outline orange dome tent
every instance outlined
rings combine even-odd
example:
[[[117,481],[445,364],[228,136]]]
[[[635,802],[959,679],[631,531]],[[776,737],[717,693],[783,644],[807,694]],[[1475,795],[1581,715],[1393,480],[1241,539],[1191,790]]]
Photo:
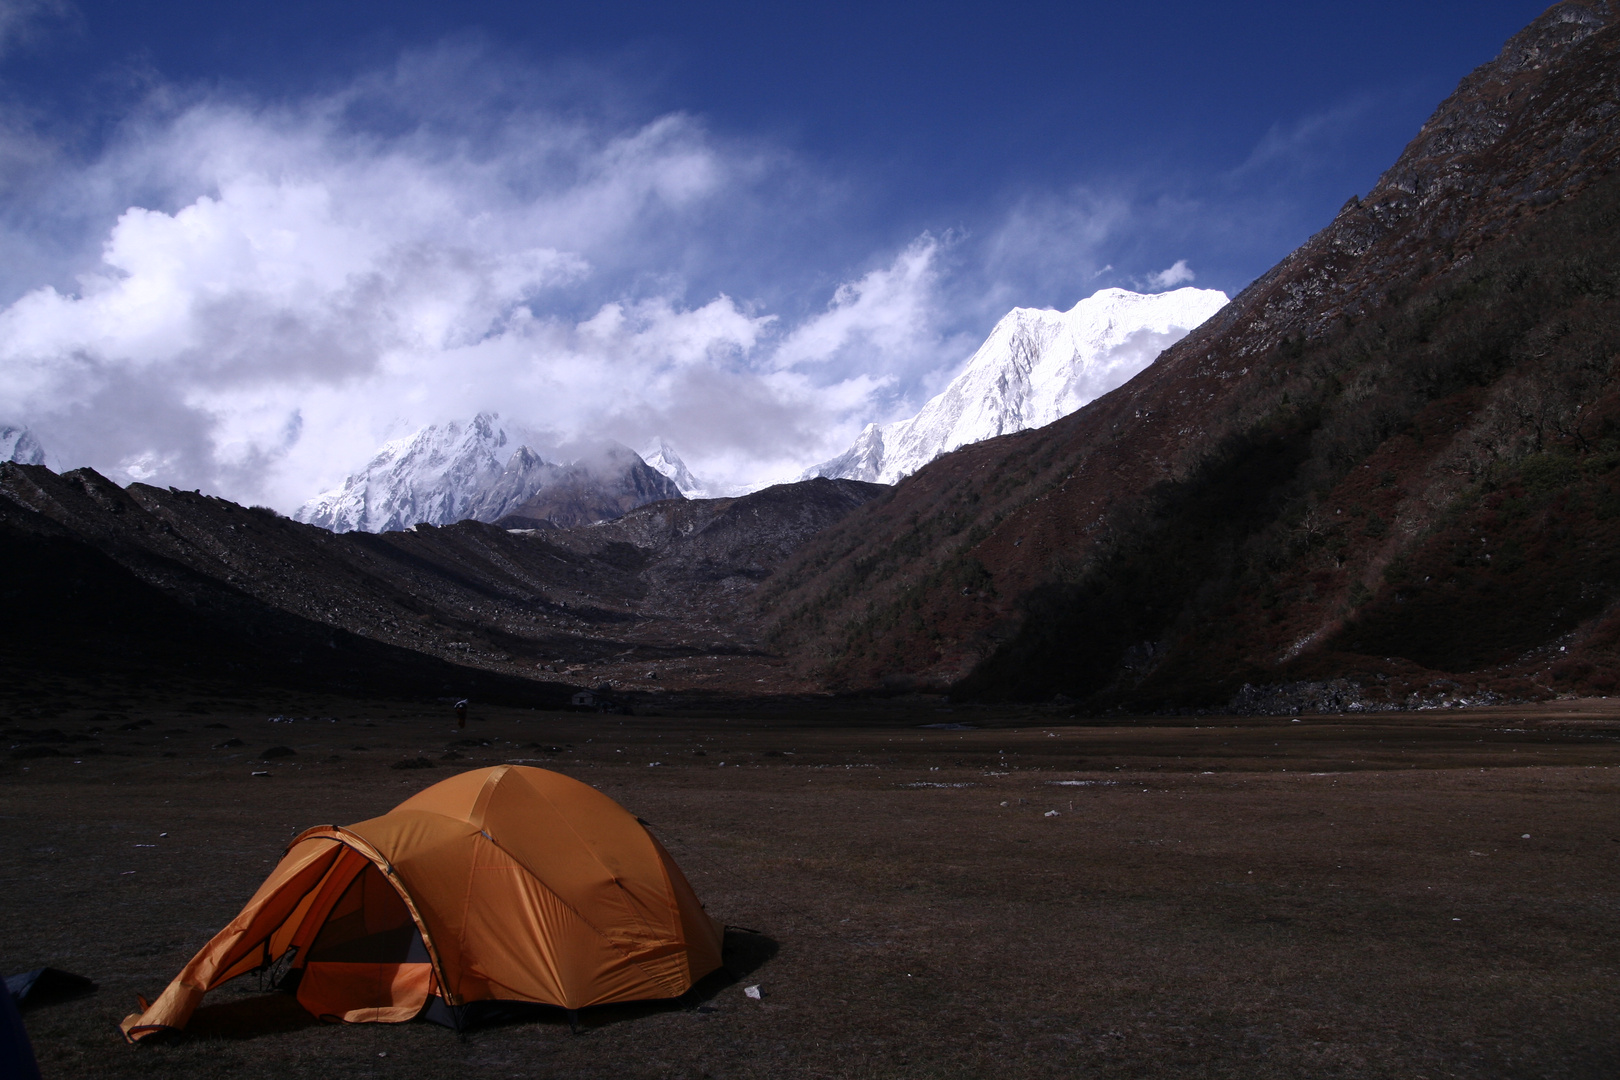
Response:
[[[437,996],[458,1023],[463,1006],[493,1000],[549,1004],[572,1010],[598,1004],[679,996],[721,964],[722,925],[707,916],[674,860],[634,817],[606,795],[566,776],[542,769],[506,765],[459,774],[424,790],[381,817],[346,827],[322,826],[303,831],[239,915],[192,959],[156,1001],[120,1025],[129,1041],[185,1026],[207,990],[290,956],[289,971],[298,972],[297,1000],[316,1016],[353,1022],[400,1022],[418,1015]]]

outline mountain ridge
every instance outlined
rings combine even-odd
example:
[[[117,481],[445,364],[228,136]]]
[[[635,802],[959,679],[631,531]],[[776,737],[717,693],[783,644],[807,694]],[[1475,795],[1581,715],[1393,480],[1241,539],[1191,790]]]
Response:
[[[1169,346],[1216,313],[1229,299],[1220,291],[1186,288],[1158,294],[1140,294],[1121,289],[1103,289],[1065,311],[1016,307],[1001,319],[952,382],[910,418],[867,426],[847,452],[806,471],[800,479],[820,475],[892,484],[942,454],[984,439],[1044,425],[1070,413],[1133,376]]]
[[[294,519],[335,531],[389,532],[420,524],[442,526],[469,519],[490,522],[511,518],[532,524],[569,527],[611,518],[644,503],[683,496],[676,483],[619,443],[576,447],[569,461],[549,462],[525,442],[516,445],[496,413],[483,412],[468,421],[425,426],[409,436],[385,443],[361,471],[350,475],[342,485],[314,497],[295,512]]]
[[[715,497],[716,493],[710,490],[709,485],[695,476],[677,453],[663,437],[657,437],[640,451],[640,456],[650,467],[663,474],[675,484],[681,495],[690,499]]]
[[[280,683],[397,684],[399,690],[429,686],[521,697],[518,679],[536,680],[533,702],[565,703],[562,683],[628,682],[647,693],[706,687],[720,668],[750,687],[805,690],[799,681],[783,682],[783,662],[761,651],[744,599],[799,543],[887,488],[823,479],[717,500],[667,500],[644,505],[606,524],[518,531],[471,519],[441,527],[422,524],[386,533],[334,532],[212,496],[136,483],[123,488],[88,468],[57,474],[42,466],[0,463],[0,605],[16,627],[46,626],[56,651],[28,662],[127,665],[155,661],[246,673]],[[54,585],[73,598],[71,618],[31,609]],[[103,619],[92,610],[97,588],[116,598]],[[75,621],[93,650],[63,646]],[[38,653],[25,632],[12,645]],[[650,663],[664,668],[661,679],[646,678]]]
[[[1375,553],[1310,570],[1323,577],[1308,602],[1303,591],[1288,611],[1308,643],[1291,656],[1232,657],[1204,622],[1195,634],[1200,589],[1230,595],[1234,586],[1198,549],[1172,543],[1181,515],[1225,476],[1243,526],[1206,514],[1204,532],[1233,574],[1247,573],[1244,553],[1317,505],[1336,501],[1347,463],[1362,463],[1404,425],[1445,417],[1449,458],[1430,454],[1394,482],[1414,486],[1407,518],[1383,519],[1388,536],[1424,533],[1478,480],[1472,446],[1489,414],[1508,424],[1516,379],[1541,379],[1552,360],[1515,359],[1568,308],[1562,295],[1501,292],[1511,275],[1587,275],[1608,289],[1610,253],[1594,251],[1591,267],[1510,251],[1513,239],[1550,210],[1574,204],[1614,168],[1620,141],[1620,45],[1610,4],[1572,2],[1551,8],[1459,84],[1373,189],[1128,383],[1048,427],[989,440],[941,457],[800,550],[762,595],[774,645],[839,686],[909,683],[967,694],[1092,697],[1132,682],[1127,666],[1156,670],[1203,647],[1227,658],[1232,679],[1284,679],[1333,640],[1345,604],[1387,591]],[[1187,572],[1181,593],[1162,592],[1152,617],[1137,617],[1118,574],[1152,587]],[[1238,689],[1212,674],[1193,694],[1202,708]],[[1468,354],[1452,356],[1422,336],[1442,324]],[[1461,323],[1448,314],[1483,294],[1501,298]],[[1118,633],[1087,630],[1084,612],[1097,603],[1098,619],[1121,618]],[[1132,547],[1159,550],[1165,561],[1155,566],[1131,562]],[[1257,503],[1242,503],[1244,469],[1255,470]],[[1479,395],[1471,410],[1450,404],[1453,395]],[[1605,391],[1590,386],[1575,397],[1595,404]],[[1484,380],[1491,390],[1472,390],[1455,380]],[[1609,212],[1593,203],[1600,234]],[[1162,681],[1163,703],[1180,700]]]

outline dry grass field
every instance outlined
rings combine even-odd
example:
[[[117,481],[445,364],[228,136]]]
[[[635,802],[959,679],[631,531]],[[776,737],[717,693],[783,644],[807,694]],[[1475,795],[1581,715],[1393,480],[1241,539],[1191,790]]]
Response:
[[[0,763],[0,921],[7,972],[47,964],[93,977],[98,994],[26,1014],[46,1078],[86,1077],[647,1077],[1606,1077],[1620,1076],[1620,936],[1620,710],[1603,701],[1469,712],[1289,719],[1192,718],[1085,724],[1049,710],[944,710],[927,701],[831,709],[629,718],[475,707],[466,732],[452,730],[448,707],[305,697],[177,696],[164,701],[104,688],[102,706],[58,702],[43,718],[13,709],[8,747],[41,728],[84,738]],[[213,994],[183,1040],[127,1047],[115,1029],[140,992],[152,997],[252,892],[292,834],[310,825],[364,820],[453,771],[503,761],[553,767],[595,785],[653,824],[714,915],[760,933],[728,935],[732,975],[713,978],[685,1001],[586,1011],[579,1036],[557,1015],[458,1035],[430,1024],[326,1026],[246,978]],[[405,756],[430,758],[433,769],[392,769]],[[277,745],[296,753],[261,761]]]

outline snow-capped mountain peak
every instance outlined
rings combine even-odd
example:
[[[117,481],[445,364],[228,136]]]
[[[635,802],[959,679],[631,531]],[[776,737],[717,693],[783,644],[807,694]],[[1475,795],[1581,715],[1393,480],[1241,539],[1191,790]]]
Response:
[[[1228,298],[1220,291],[1186,288],[1158,294],[1140,294],[1117,288],[1102,290],[1065,311],[1016,307],[1003,318],[949,386],[909,419],[868,426],[844,454],[807,471],[804,477],[822,476],[894,483],[940,455],[973,442],[1051,423],[1129,380],[1162,352],[1224,306]]]
[[[443,524],[463,519],[468,503],[499,479],[510,455],[507,435],[496,414],[480,413],[469,422],[454,421],[425,427],[409,436],[385,443],[362,470],[348,477],[342,485],[310,499],[294,516],[299,520],[339,532],[356,531],[379,532],[401,529],[420,522]]]
[[[456,421],[424,427],[410,436],[385,443],[367,465],[338,486],[311,499],[294,515],[296,519],[336,531],[393,531],[419,524],[445,525],[467,519],[496,523],[509,516],[567,526],[615,517],[644,502],[681,497],[677,481],[650,467],[630,449],[615,443],[574,445],[566,461],[552,461],[510,435],[495,413],[480,413],[469,422]],[[680,460],[669,450],[669,458],[691,480]]]
[[[22,464],[41,465],[45,464],[45,454],[41,445],[28,428],[5,425],[0,425],[0,461],[9,461]]]
[[[702,498],[707,496],[707,485],[692,474],[684,462],[664,438],[658,437],[647,444],[640,455],[647,464],[674,482],[682,495],[688,498]]]

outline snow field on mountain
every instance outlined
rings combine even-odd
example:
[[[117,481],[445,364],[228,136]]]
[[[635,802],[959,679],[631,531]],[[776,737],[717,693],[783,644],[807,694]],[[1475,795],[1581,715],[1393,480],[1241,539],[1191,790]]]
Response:
[[[1140,294],[1121,289],[1102,290],[1065,311],[1016,307],[1003,318],[949,386],[911,418],[868,426],[846,453],[813,468],[804,475],[854,479],[893,484],[944,453],[987,438],[1046,425],[1074,411],[1125,382],[1227,303],[1227,296],[1218,290],[1184,288],[1160,294]]]
[[[466,519],[494,522],[514,512],[539,491],[560,481],[583,483],[599,489],[614,487],[616,475],[639,459],[627,448],[616,446],[585,448],[580,459],[564,463],[550,461],[527,445],[521,430],[502,424],[497,414],[481,412],[469,422],[456,421],[423,427],[412,435],[385,443],[368,464],[337,487],[315,496],[295,513],[295,519],[336,531],[387,532],[418,524],[445,525]],[[676,451],[660,438],[640,458],[688,497],[704,497],[704,484],[691,473]]]
[[[1049,424],[1125,382],[1227,303],[1224,292],[1184,288],[1155,295],[1117,289],[1102,290],[1065,312],[1018,307],[1003,317],[949,386],[911,418],[867,427],[846,453],[803,474],[893,484],[942,454],[983,439]],[[494,413],[480,413],[470,421],[426,426],[410,436],[386,443],[363,469],[306,503],[294,517],[332,530],[382,532],[422,523],[444,525],[469,517],[492,522],[517,509],[559,470],[509,432]],[[639,456],[690,499],[712,495],[662,436],[651,440]]]

